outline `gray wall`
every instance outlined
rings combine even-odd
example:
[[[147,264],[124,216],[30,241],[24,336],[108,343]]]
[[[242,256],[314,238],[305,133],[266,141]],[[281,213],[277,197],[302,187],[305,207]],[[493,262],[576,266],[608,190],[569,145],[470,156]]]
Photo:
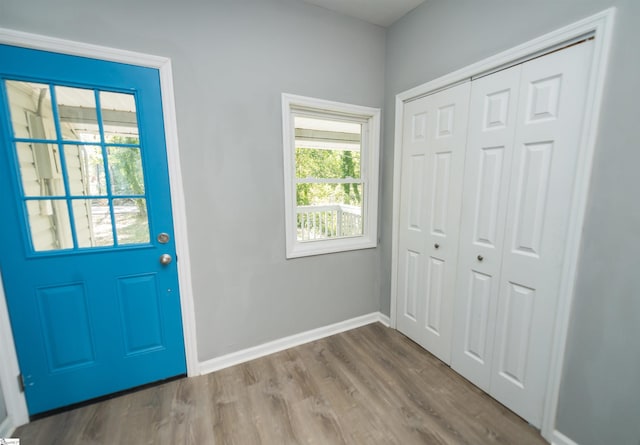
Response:
[[[171,57],[173,65],[181,157],[184,179],[197,323],[198,353],[201,361],[282,337],[379,310],[379,248],[285,261],[283,178],[280,93],[285,92],[375,107],[383,105],[385,29],[293,0],[184,0],[114,0],[102,2],[75,0],[52,2],[45,0],[1,0],[0,5],[0,26],[24,31]]]
[[[639,445],[640,441],[640,356],[637,344],[640,333],[640,293],[635,285],[640,247],[640,206],[637,181],[640,152],[638,145],[638,116],[640,65],[640,3],[636,0],[540,0],[525,2],[494,0],[429,0],[423,5],[391,27],[387,34],[386,114],[383,164],[381,306],[385,312],[389,311],[393,153],[393,119],[395,94],[435,78],[613,5],[618,7],[617,23],[600,124],[578,275],[557,418],[557,429],[582,445],[594,444]]]

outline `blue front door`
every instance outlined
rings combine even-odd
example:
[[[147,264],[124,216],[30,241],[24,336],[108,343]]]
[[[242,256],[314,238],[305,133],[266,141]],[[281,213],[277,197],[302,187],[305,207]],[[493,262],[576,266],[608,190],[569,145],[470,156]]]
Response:
[[[0,267],[29,411],[31,415],[186,373],[159,75],[155,69],[0,45],[0,207],[2,211],[0,238]]]

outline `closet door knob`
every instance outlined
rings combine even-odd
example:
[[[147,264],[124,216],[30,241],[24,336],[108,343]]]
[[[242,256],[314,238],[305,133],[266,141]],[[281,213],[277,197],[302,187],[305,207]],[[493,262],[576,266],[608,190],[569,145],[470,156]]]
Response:
[[[435,243],[434,246],[435,249],[439,249],[440,245],[437,243]]]
[[[477,258],[478,261],[481,262],[483,261],[484,257],[482,255],[478,255]]]

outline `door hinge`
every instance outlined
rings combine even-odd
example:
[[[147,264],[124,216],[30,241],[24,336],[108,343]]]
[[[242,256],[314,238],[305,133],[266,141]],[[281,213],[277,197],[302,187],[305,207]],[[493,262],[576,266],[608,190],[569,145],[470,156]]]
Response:
[[[18,382],[18,386],[21,393],[24,393],[25,389],[25,383],[23,375],[20,373],[17,377]]]

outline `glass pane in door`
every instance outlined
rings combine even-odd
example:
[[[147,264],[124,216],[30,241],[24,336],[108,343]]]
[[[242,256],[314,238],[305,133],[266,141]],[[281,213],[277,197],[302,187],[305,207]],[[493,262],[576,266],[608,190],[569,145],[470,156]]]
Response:
[[[114,199],[113,204],[118,245],[135,244],[147,243],[150,241],[147,211],[145,199]]]
[[[64,183],[62,177],[61,162],[57,144],[53,144],[34,142],[16,142],[15,144],[20,176],[22,181],[23,195],[33,197],[56,196],[65,196]]]
[[[94,90],[88,89],[56,86],[55,89],[61,135],[64,140],[85,141],[90,141],[94,140],[99,131]]]
[[[67,249],[73,248],[73,241],[66,200],[27,200],[26,204],[28,220],[33,250],[37,252]]]
[[[136,109],[135,98],[132,94],[109,92],[101,91],[99,95],[100,99],[102,122],[105,142],[111,144],[128,144],[139,145],[139,133]]]
[[[108,156],[111,179],[112,195],[144,195],[144,181],[140,150],[139,148],[127,147],[108,147]]]
[[[73,199],[73,206],[74,220],[78,245],[79,248],[114,246],[113,231],[110,209],[107,199]]]
[[[51,101],[50,86],[45,84],[8,80],[5,83],[9,101],[11,118],[13,133],[15,138],[31,139],[43,139],[56,140],[56,132],[54,124]]]

